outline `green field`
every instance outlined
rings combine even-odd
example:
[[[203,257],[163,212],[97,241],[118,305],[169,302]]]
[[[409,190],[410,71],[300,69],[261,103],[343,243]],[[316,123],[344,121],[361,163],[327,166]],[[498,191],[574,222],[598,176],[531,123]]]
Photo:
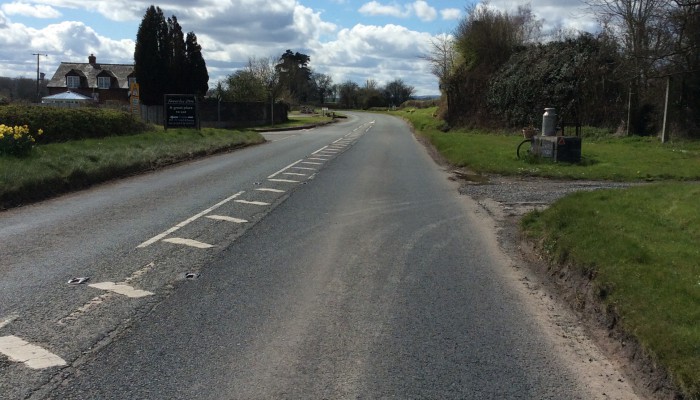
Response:
[[[625,189],[577,193],[560,200],[544,211],[530,213],[522,219],[522,230],[537,245],[540,252],[552,262],[552,276],[565,265],[575,265],[583,275],[591,277],[603,304],[618,315],[621,327],[634,336],[652,359],[665,367],[686,398],[700,398],[700,205],[700,184],[694,181],[700,180],[700,143],[685,141],[662,144],[655,138],[618,138],[608,137],[584,138],[582,163],[577,165],[516,158],[515,148],[522,139],[517,133],[487,132],[473,130],[442,132],[438,129],[443,124],[432,116],[434,109],[398,113],[414,124],[418,133],[426,136],[451,164],[484,174],[491,173],[515,176],[537,176],[553,178],[633,181],[655,181],[651,184]]]

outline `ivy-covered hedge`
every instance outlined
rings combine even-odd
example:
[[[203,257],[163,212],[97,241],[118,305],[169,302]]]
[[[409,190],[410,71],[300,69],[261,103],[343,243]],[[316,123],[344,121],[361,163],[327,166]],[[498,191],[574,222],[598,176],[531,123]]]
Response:
[[[614,46],[588,34],[573,39],[529,46],[514,54],[509,60],[490,80],[487,98],[491,113],[500,116],[509,126],[539,125],[544,107],[555,107],[560,118],[565,121],[577,121],[586,125],[611,127],[618,123],[622,117],[619,110],[624,110],[623,100],[618,94],[623,92],[620,81],[613,75],[619,62]]]
[[[38,143],[62,142],[72,140],[136,134],[152,129],[149,125],[135,119],[128,113],[116,110],[92,108],[61,108],[31,105],[6,105],[0,107],[0,123],[9,126],[29,126],[32,134]],[[37,134],[39,129],[44,130],[42,135]]]

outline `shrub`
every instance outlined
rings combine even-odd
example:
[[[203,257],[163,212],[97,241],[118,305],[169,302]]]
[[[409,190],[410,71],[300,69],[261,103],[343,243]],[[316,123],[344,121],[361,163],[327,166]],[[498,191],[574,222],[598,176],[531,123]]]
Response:
[[[70,109],[40,106],[28,106],[9,105],[0,107],[0,123],[11,126],[19,126],[42,127],[45,134],[35,137],[37,142],[42,144],[80,139],[113,136],[129,135],[143,132],[151,129],[148,125],[135,119],[129,114],[122,111],[107,109],[83,108],[74,108]]]

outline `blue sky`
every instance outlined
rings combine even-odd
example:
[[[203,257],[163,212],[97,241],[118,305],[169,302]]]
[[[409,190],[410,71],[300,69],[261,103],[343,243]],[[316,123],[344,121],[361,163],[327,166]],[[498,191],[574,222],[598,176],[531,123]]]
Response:
[[[326,0],[169,0],[158,3],[136,0],[13,0],[0,2],[0,76],[35,78],[37,58],[31,55],[38,52],[50,54],[41,60],[41,70],[50,78],[60,61],[86,61],[89,54],[93,52],[101,63],[132,63],[136,32],[147,7],[153,4],[162,8],[166,16],[176,15],[185,32],[194,31],[203,49],[203,54],[209,70],[211,86],[245,64],[250,57],[278,57],[287,49],[303,52],[311,57],[311,69],[330,75],[336,84],[351,80],[361,85],[370,78],[382,84],[398,78],[414,87],[419,95],[439,94],[436,78],[430,74],[430,66],[419,58],[430,50],[430,42],[438,35],[451,33],[465,15],[465,9],[475,0]],[[546,31],[561,27],[582,30],[595,30],[593,18],[587,15],[582,0],[529,0],[532,10],[543,22]],[[511,0],[490,0],[489,6],[503,10],[512,10],[525,3]]]

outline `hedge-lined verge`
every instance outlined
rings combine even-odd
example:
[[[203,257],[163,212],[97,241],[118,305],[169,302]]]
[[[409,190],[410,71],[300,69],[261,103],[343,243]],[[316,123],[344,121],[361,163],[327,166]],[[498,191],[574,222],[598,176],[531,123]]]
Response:
[[[90,138],[101,138],[111,136],[131,135],[152,129],[151,126],[135,119],[128,113],[116,110],[92,108],[61,108],[40,106],[14,105],[0,106],[0,123],[9,126],[29,126],[31,135],[35,138],[38,144],[43,144]],[[38,135],[38,129],[43,130],[43,135]]]

